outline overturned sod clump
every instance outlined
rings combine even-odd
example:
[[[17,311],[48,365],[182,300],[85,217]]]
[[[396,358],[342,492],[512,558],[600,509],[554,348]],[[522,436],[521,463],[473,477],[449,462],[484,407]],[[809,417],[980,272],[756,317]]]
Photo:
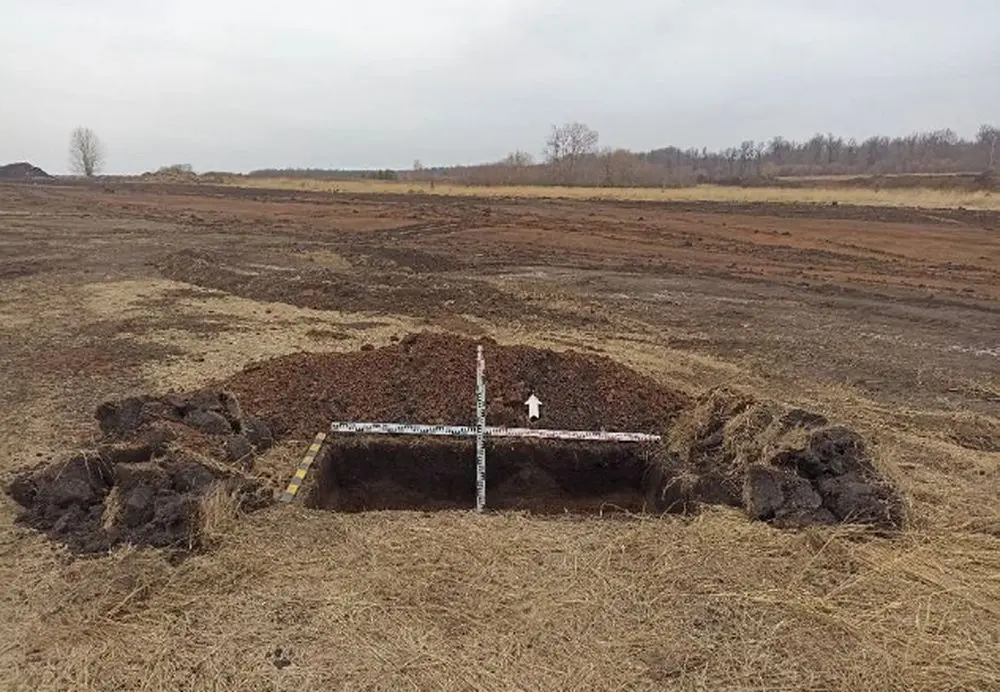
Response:
[[[174,451],[146,457],[147,446],[119,448],[121,454],[108,454],[107,450],[76,455],[67,460],[18,476],[9,487],[9,494],[24,508],[20,521],[40,531],[78,553],[102,553],[117,545],[126,544],[190,551],[202,546],[205,500],[213,494],[227,496],[237,510],[257,507],[270,501],[258,483]]]
[[[218,447],[220,441],[228,461],[248,464],[256,453],[266,450],[274,441],[270,426],[258,417],[244,414],[242,408],[234,395],[228,392],[205,389],[187,395],[171,394],[160,396],[135,396],[101,404],[95,413],[101,431],[108,440],[133,439],[139,436],[154,437],[166,435],[172,437],[184,434],[200,433],[203,445]]]
[[[823,416],[799,409],[787,408],[722,388],[707,392],[673,423],[663,456],[654,471],[662,476],[661,498],[667,510],[687,511],[694,505],[705,503],[743,507],[751,517],[786,528],[847,522],[894,529],[902,524],[902,505],[895,488],[878,474],[863,439],[855,432],[840,425],[831,425]]]
[[[101,404],[95,413],[105,442],[94,449],[18,474],[8,486],[8,493],[23,509],[18,521],[39,530],[78,553],[102,553],[117,545],[128,544],[189,551],[202,547],[207,503],[216,508],[222,496],[238,511],[257,508],[271,502],[271,491],[245,471],[249,460],[273,442],[270,431],[264,421],[243,415],[232,394],[205,390],[186,395],[131,397]]]

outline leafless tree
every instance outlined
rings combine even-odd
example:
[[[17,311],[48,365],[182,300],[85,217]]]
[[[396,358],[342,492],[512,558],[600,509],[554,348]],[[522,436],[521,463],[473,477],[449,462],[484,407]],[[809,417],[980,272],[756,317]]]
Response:
[[[807,151],[810,152],[811,162],[817,166],[821,166],[824,161],[824,152],[826,144],[826,138],[824,135],[817,133],[810,138],[806,144]]]
[[[70,143],[70,167],[74,173],[88,177],[92,177],[100,171],[104,162],[104,154],[103,145],[92,129],[83,127],[76,127],[72,133]]]
[[[740,150],[734,147],[729,147],[722,153],[728,163],[729,177],[734,179],[735,175],[735,162],[740,154]]]
[[[756,177],[759,179],[763,177],[763,166],[765,158],[765,153],[767,149],[767,144],[763,141],[759,141],[755,143],[753,155],[756,163]]]
[[[740,177],[743,178],[747,176],[747,172],[753,157],[756,147],[756,143],[752,140],[746,140],[741,143],[739,151],[740,169]]]
[[[534,158],[530,153],[520,150],[515,150],[495,164],[487,165],[485,169],[493,169],[491,177],[497,182],[508,185],[517,184],[523,181],[525,171],[535,165]]]
[[[843,138],[834,136],[832,133],[827,135],[825,144],[827,164],[829,166],[839,161],[839,159],[844,146]]]
[[[847,143],[845,149],[845,156],[848,167],[851,167],[856,165],[860,150],[860,146],[855,138],[850,138]]]
[[[189,175],[194,175],[194,169],[192,165],[184,163],[185,164],[173,164],[159,167],[156,172],[158,174]]]
[[[561,182],[572,184],[575,180],[575,173],[582,158],[595,154],[599,138],[598,132],[577,121],[560,126],[553,126],[546,144],[545,155],[547,162],[560,172]]]
[[[784,158],[792,151],[792,144],[784,138],[780,136],[775,136],[768,146],[768,155],[773,159],[776,164],[780,164],[784,163]]]
[[[986,147],[989,152],[989,168],[994,169],[996,162],[996,157],[998,145],[1000,142],[1000,128],[989,124],[985,124],[980,127],[977,138],[980,144]]]
[[[627,187],[634,184],[638,161],[634,154],[628,150],[606,148],[600,152],[600,160],[602,172],[602,185],[608,187]]]
[[[507,155],[501,162],[501,165],[518,168],[534,165],[534,157],[529,153],[521,150],[517,150]]]

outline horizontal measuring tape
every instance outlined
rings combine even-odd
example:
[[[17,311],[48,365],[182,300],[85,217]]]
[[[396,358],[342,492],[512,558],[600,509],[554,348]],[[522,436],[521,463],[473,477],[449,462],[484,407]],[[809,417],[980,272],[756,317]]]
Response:
[[[640,442],[656,442],[662,440],[660,435],[631,432],[560,430],[525,428],[511,428],[496,426],[486,426],[483,431],[487,436],[497,438],[521,438],[552,439],[576,441]],[[330,427],[330,433],[446,436],[455,437],[475,437],[476,429],[471,426],[434,425],[399,423],[347,422],[333,422]]]

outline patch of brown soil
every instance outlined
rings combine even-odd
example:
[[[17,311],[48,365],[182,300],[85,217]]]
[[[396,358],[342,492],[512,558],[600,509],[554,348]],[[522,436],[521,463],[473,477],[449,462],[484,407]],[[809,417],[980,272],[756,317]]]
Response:
[[[301,307],[344,311],[410,315],[428,319],[455,314],[472,314],[485,318],[547,319],[580,322],[581,317],[562,313],[520,299],[479,280],[396,268],[395,261],[384,267],[373,261],[368,269],[359,268],[347,273],[316,266],[294,267],[294,275],[285,268],[270,268],[256,264],[233,266],[218,254],[185,250],[164,258],[156,265],[165,277],[203,287],[226,291],[238,296],[259,300],[281,302]],[[442,255],[441,262],[433,267],[438,271],[448,270],[451,263]],[[419,269],[424,270],[433,264],[432,259],[419,263]],[[394,258],[402,257],[401,253],[388,253]],[[595,324],[597,317],[583,320]]]
[[[474,394],[476,347],[483,344],[487,370],[487,424],[501,426],[517,426],[526,424],[524,400],[533,392],[543,401],[542,422],[543,427],[588,430],[623,430],[661,434],[687,402],[687,398],[607,358],[570,351],[562,353],[523,346],[501,346],[489,339],[478,341],[450,334],[422,333],[408,336],[388,347],[349,353],[295,354],[252,366],[219,385],[237,396],[245,407],[274,424],[285,434],[308,440],[333,420],[473,425],[475,411]]]
[[[31,276],[49,270],[53,263],[40,260],[4,260],[0,262],[0,280],[5,279],[15,279]]]

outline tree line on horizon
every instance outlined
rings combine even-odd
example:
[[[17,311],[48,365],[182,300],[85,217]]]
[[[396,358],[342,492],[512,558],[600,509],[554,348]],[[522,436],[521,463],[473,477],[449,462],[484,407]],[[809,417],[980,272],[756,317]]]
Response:
[[[874,136],[861,141],[828,134],[817,134],[802,142],[777,136],[767,141],[744,140],[740,145],[719,150],[667,147],[641,152],[600,146],[599,132],[580,122],[572,122],[552,127],[540,159],[525,151],[513,151],[500,161],[478,165],[427,168],[417,159],[410,170],[260,169],[247,174],[254,177],[298,177],[302,178],[436,181],[485,185],[562,185],[627,187],[636,186],[681,186],[702,183],[743,184],[806,176],[989,173],[985,178],[992,181],[1000,158],[1000,128],[989,124],[982,125],[973,139],[966,139],[949,129],[920,132],[898,137]],[[91,129],[79,126],[72,132],[69,151],[71,168],[75,174],[92,177],[101,171],[104,160],[104,145]],[[158,172],[196,175],[188,163],[162,167]]]
[[[862,140],[821,133],[801,142],[777,136],[769,140],[748,140],[724,149],[666,147],[638,153],[622,148],[601,147],[599,133],[581,122],[574,122],[552,127],[540,159],[525,151],[513,151],[501,161],[470,166],[424,167],[418,160],[410,170],[353,171],[329,169],[259,169],[247,174],[256,177],[292,177],[334,179],[366,178],[388,180],[434,181],[484,185],[561,185],[629,187],[634,186],[678,186],[706,183],[738,184],[779,178],[813,176],[978,173],[995,170],[1000,160],[1000,128],[985,123],[970,140],[949,129],[920,132],[898,137],[874,136]]]

